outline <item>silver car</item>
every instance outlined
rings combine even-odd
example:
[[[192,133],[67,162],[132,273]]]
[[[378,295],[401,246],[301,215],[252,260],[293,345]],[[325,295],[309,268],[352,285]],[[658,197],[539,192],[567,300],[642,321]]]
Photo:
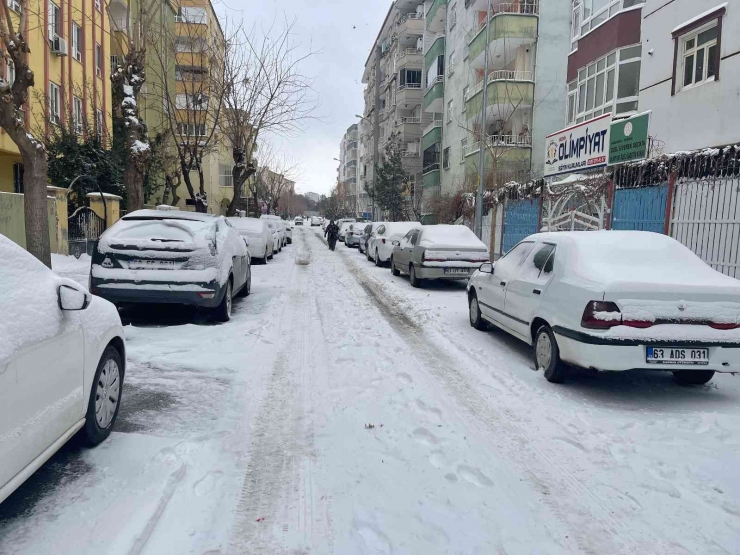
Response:
[[[456,280],[468,279],[471,273],[483,263],[489,261],[488,247],[478,239],[470,229],[462,225],[430,225],[411,230],[400,240],[394,240],[390,264],[393,275],[398,276],[401,272],[408,273],[412,287],[421,287],[424,280],[431,279]]]
[[[360,222],[351,224],[347,230],[345,237],[345,243],[347,247],[359,247],[360,243],[364,240],[364,235],[365,229],[368,224]]]

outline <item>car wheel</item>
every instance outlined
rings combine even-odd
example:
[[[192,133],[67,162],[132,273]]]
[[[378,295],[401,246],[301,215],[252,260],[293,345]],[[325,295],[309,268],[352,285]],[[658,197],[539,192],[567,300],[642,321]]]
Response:
[[[485,321],[482,317],[478,300],[477,295],[474,293],[469,296],[469,313],[470,325],[476,329],[480,331],[484,331],[487,329],[487,325]]]
[[[535,337],[534,352],[535,366],[537,370],[542,370],[546,379],[552,383],[562,383],[566,376],[566,369],[559,356],[559,349],[554,334],[549,326],[543,325],[538,330]]]
[[[399,276],[401,273],[395,266],[393,257],[391,257],[390,262],[391,272],[393,276]]]
[[[422,287],[422,284],[423,280],[417,277],[414,265],[412,264],[409,268],[410,283],[413,287],[418,288]]]
[[[214,316],[217,321],[222,322],[227,322],[230,320],[231,316],[233,297],[232,288],[232,282],[231,278],[227,281],[225,293],[221,302],[214,310]]]
[[[674,380],[682,385],[703,385],[710,381],[714,377],[715,371],[707,370],[684,370],[682,371],[673,371]]]
[[[374,261],[376,267],[378,267],[382,266],[382,264],[379,257],[378,249],[376,247]]]
[[[367,249],[365,253],[367,261],[372,261],[372,260],[369,249],[368,251]]]
[[[120,353],[112,346],[108,346],[104,352],[98,365],[91,389],[86,416],[84,431],[87,443],[93,446],[97,445],[108,437],[115,423],[118,414],[123,386],[122,363]]]
[[[238,295],[240,297],[246,297],[250,295],[251,291],[251,270],[248,271],[247,279],[244,285],[240,291]]]

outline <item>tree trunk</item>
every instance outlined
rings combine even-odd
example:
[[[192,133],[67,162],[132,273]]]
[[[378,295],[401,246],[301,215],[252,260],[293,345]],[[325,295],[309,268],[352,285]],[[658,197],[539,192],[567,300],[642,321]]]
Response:
[[[127,211],[130,212],[144,208],[143,181],[143,173],[139,168],[139,164],[133,163],[127,163],[124,174],[124,185],[127,196]]]
[[[24,171],[23,185],[24,189],[24,206],[26,249],[49,268],[51,268],[50,235],[48,215],[47,186],[47,161],[45,149],[33,149],[37,151],[23,155]]]
[[[207,213],[208,206],[207,197],[204,186],[204,175],[203,168],[199,162],[197,166],[197,170],[199,181],[199,194],[196,195],[196,211],[200,213]]]

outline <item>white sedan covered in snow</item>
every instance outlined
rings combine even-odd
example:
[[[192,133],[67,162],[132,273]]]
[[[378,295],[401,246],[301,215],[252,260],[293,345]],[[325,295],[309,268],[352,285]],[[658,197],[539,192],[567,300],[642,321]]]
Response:
[[[639,369],[671,371],[679,383],[700,384],[708,382],[716,372],[740,372],[740,282],[713,270],[692,252],[674,239],[657,233],[633,231],[547,233],[532,235],[517,245],[495,264],[485,264],[472,276],[468,285],[470,324],[481,330],[490,322],[533,346],[536,365],[550,382],[561,382],[566,376],[565,362],[580,367],[602,371],[620,371]]]
[[[0,282],[4,292],[0,299],[0,503],[4,500],[76,433],[82,429],[88,443],[95,445],[107,438],[114,425],[120,407],[125,365],[124,331],[114,305],[92,295],[76,282],[58,276],[13,242],[0,234]]]
[[[249,253],[244,241],[228,221],[220,216],[183,211],[139,210],[126,215],[102,235],[92,257],[90,285],[92,292],[117,304],[150,303],[184,304],[211,308],[217,321],[230,320],[233,296],[238,294],[249,295],[251,286],[251,267]]]
[[[229,222],[237,231],[241,236],[246,238],[251,259],[260,259],[264,264],[273,257],[274,249],[274,244],[273,231],[268,225],[267,220],[252,218],[231,217],[227,218]]]
[[[409,231],[421,228],[421,222],[385,222],[380,225],[372,234],[367,243],[367,249],[366,256],[368,260],[374,261],[376,266],[380,266],[389,261],[394,248],[393,241],[400,241]]]

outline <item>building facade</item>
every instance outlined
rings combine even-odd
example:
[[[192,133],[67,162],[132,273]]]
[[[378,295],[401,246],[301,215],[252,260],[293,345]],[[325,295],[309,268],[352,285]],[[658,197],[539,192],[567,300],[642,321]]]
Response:
[[[82,135],[88,132],[99,132],[106,138],[112,129],[111,110],[111,88],[109,66],[106,62],[111,50],[111,25],[107,3],[99,0],[31,0],[26,31],[32,53],[29,57],[30,67],[35,76],[35,87],[30,90],[25,122],[28,130],[37,135],[50,135],[54,126],[72,126]],[[5,132],[0,130],[0,192],[22,192],[23,165],[18,149]],[[3,78],[11,84],[15,77],[15,69],[10,61],[5,61],[2,66]],[[8,5],[16,26],[19,20],[18,12],[21,8],[20,2],[9,0]]]
[[[347,192],[349,196],[349,202],[356,214],[362,214],[367,204],[367,195],[358,179],[359,175],[359,124],[354,124],[349,127],[344,135],[340,144],[340,152],[338,172],[338,183],[345,184]]]

